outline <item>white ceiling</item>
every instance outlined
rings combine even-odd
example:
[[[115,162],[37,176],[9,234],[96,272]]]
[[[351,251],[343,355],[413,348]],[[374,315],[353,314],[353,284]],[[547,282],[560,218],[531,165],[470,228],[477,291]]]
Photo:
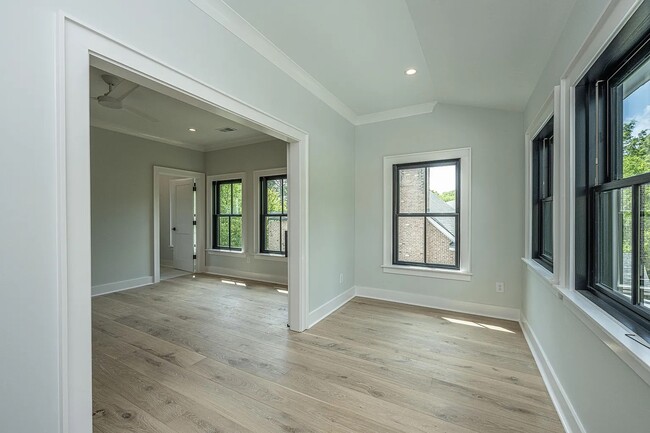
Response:
[[[123,105],[143,113],[146,117],[139,116],[125,109],[112,109],[101,106],[95,99],[90,99],[90,109],[91,125],[165,143],[201,151],[208,151],[274,140],[274,138],[250,128],[142,86],[139,86],[123,99]],[[106,73],[98,68],[90,67],[90,96],[94,97],[105,94],[109,88],[100,76]],[[115,89],[114,95],[119,96],[120,92],[133,84],[124,80]],[[236,128],[236,131],[224,133],[216,130],[226,127]],[[154,118],[158,121],[147,120],[149,116]],[[197,132],[190,132],[188,128],[194,128]]]
[[[224,2],[357,115],[361,116],[436,101],[519,111],[523,110],[549,58],[576,0],[233,0],[210,0],[211,6],[223,12]],[[403,71],[414,66],[419,72],[408,78]]]

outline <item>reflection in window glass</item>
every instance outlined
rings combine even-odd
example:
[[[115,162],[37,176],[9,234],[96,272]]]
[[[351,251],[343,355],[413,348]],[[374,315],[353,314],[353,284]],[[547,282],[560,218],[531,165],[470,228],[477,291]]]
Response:
[[[623,98],[622,129],[622,177],[625,178],[650,172],[650,60],[649,60],[623,81],[621,88]]]

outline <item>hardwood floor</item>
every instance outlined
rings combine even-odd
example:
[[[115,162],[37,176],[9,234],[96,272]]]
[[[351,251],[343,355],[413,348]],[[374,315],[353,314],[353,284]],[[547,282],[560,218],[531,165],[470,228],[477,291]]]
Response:
[[[184,433],[249,432],[386,432],[527,432],[563,432],[562,427],[517,323],[357,298],[304,334],[288,331],[286,295],[258,283],[247,282],[245,287],[222,282],[218,276],[184,276],[153,285],[93,298],[93,423],[95,432],[180,432]]]

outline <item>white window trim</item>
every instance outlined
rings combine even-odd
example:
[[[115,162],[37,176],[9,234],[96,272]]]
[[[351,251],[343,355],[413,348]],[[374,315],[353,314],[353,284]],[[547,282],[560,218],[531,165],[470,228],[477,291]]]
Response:
[[[471,251],[471,148],[459,148],[444,150],[400,155],[386,156],[383,161],[384,195],[383,233],[384,237],[383,248],[383,261],[382,270],[386,273],[466,281],[470,281],[472,276],[470,263]],[[460,181],[461,207],[459,229],[461,234],[460,239],[460,270],[454,270],[441,269],[412,266],[396,265],[392,263],[393,239],[393,224],[392,220],[393,214],[393,166],[397,164],[443,160],[460,158]]]
[[[265,253],[261,253],[259,248],[260,240],[260,204],[261,198],[260,181],[260,177],[271,176],[287,175],[287,171],[286,167],[271,169],[259,170],[253,171],[253,186],[254,194],[253,219],[254,223],[253,230],[253,258],[261,260],[287,262],[287,257],[281,255]],[[286,198],[289,204],[290,199]]]
[[[247,222],[248,212],[247,205],[248,195],[246,177],[246,172],[231,173],[206,176],[206,186],[207,198],[206,203],[207,221],[208,221],[206,245],[211,246],[205,250],[210,255],[218,255],[244,258],[246,256],[247,236]],[[212,187],[213,182],[218,181],[224,181],[227,180],[242,180],[242,251],[237,251],[225,250],[216,248],[212,248],[213,232],[213,205],[214,195]]]

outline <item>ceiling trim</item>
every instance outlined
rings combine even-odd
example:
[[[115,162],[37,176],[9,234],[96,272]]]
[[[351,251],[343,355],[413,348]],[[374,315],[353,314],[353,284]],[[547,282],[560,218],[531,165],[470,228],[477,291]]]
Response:
[[[111,124],[103,121],[91,120],[90,125],[94,127],[120,133],[166,144],[203,152],[205,146],[197,144],[191,144],[178,141],[140,132],[117,126]]]
[[[433,102],[420,104],[409,106],[363,115],[358,116],[353,123],[356,126],[387,121],[402,118],[424,114],[432,113],[438,102]]]
[[[301,67],[233,9],[221,0],[190,0],[193,4],[244,42],[277,67],[288,75],[352,124],[357,116],[355,112],[328,90],[317,80]]]
[[[270,136],[265,135],[263,136],[246,137],[222,143],[209,144],[204,146],[202,151],[207,152],[216,151],[242,146],[275,141],[282,141]]]

